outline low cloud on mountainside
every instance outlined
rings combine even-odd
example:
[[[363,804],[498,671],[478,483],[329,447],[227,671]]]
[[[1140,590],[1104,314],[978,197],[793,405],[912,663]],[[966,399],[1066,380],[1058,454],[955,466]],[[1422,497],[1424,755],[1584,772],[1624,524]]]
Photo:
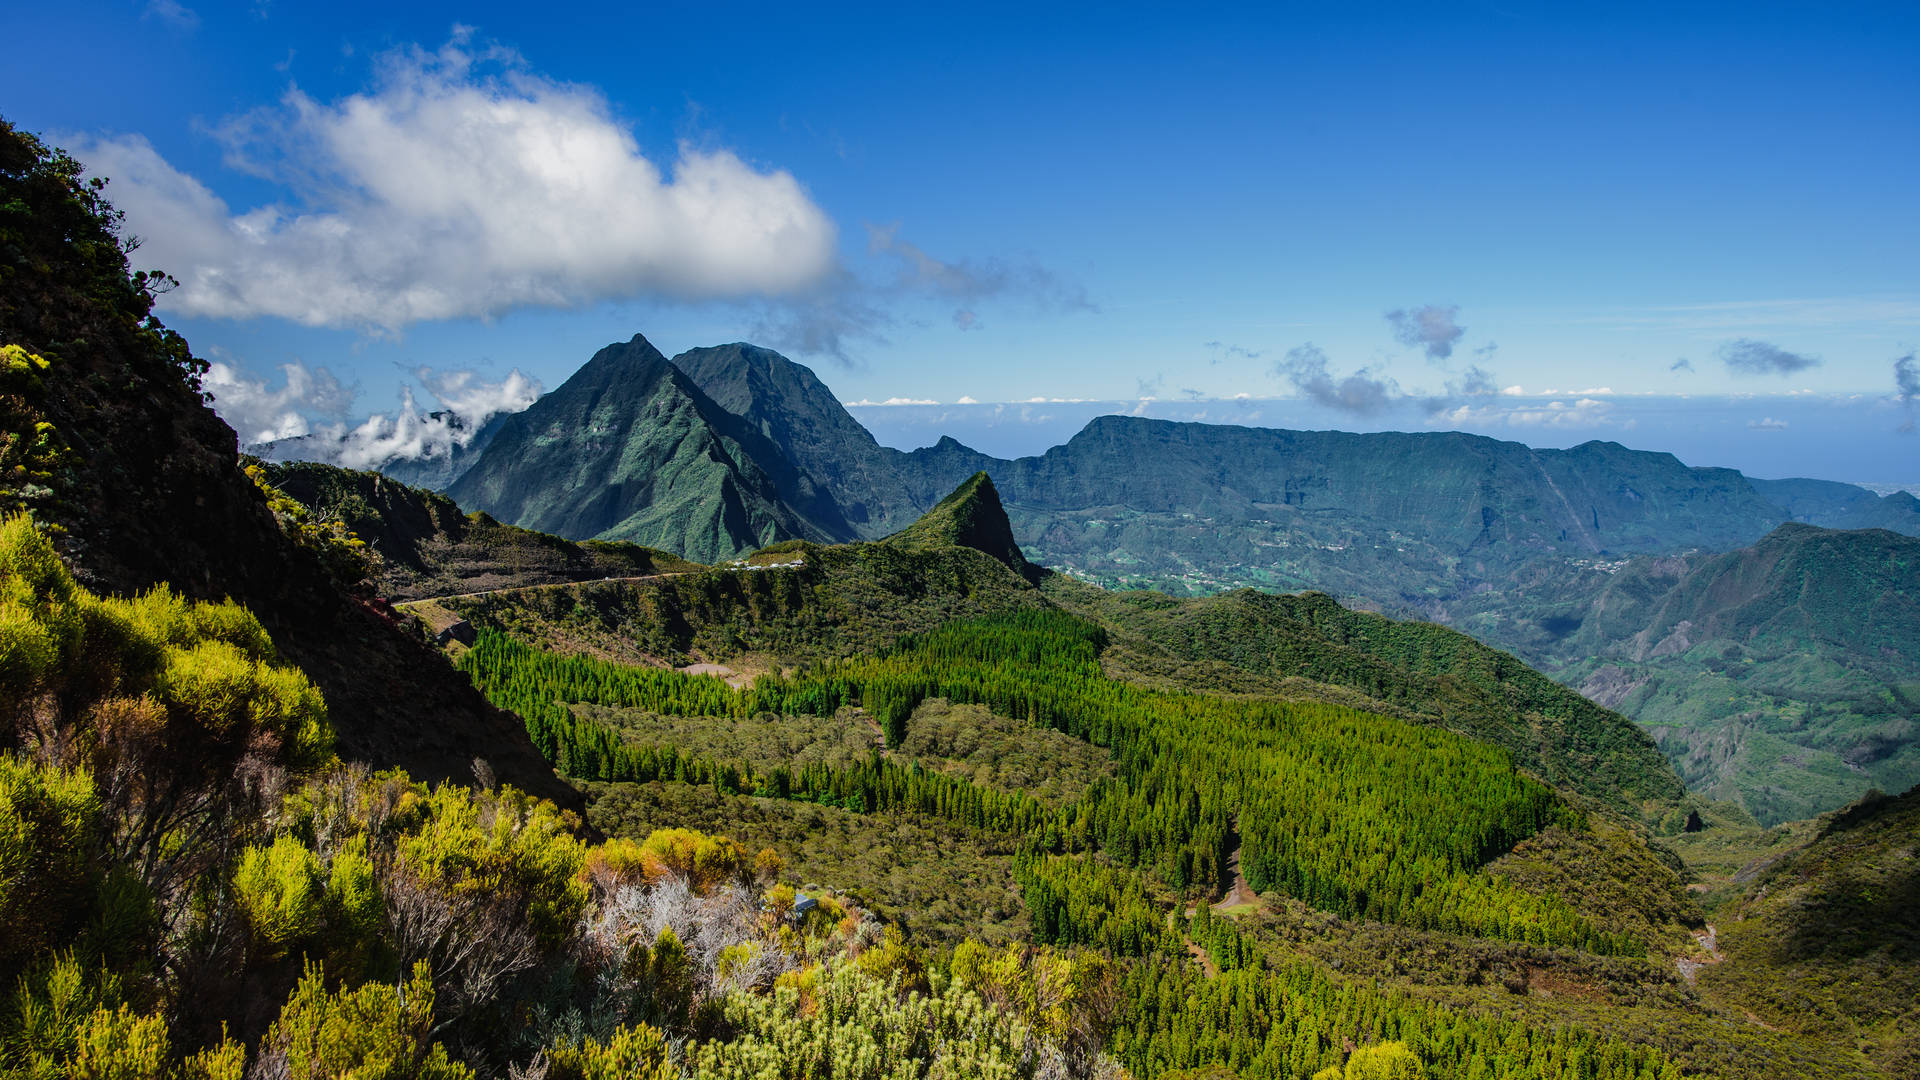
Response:
[[[430,414],[420,408],[411,387],[401,386],[399,406],[391,413],[374,413],[350,425],[345,416],[354,395],[324,368],[310,369],[299,363],[282,365],[283,382],[277,388],[243,374],[225,363],[212,363],[201,384],[213,398],[215,411],[234,428],[244,446],[293,439],[300,440],[297,457],[359,469],[374,469],[396,459],[442,458],[469,442],[481,426],[498,414],[522,411],[541,395],[542,385],[516,369],[500,380],[490,382],[469,371],[442,372],[419,368],[413,374],[442,407]]]
[[[597,91],[535,75],[510,51],[473,47],[468,30],[438,51],[404,50],[386,57],[374,89],[333,102],[319,102],[292,86],[278,105],[245,114],[217,128],[229,166],[282,187],[292,200],[236,211],[198,180],[175,169],[141,136],[68,140],[92,174],[112,178],[111,196],[143,243],[137,262],[171,271],[182,284],[162,301],[172,311],[215,318],[281,317],[304,325],[364,328],[391,333],[422,320],[496,316],[518,306],[573,307],[642,293],[697,300],[791,294],[818,285],[835,268],[836,227],[787,171],[759,171],[730,152],[681,145],[669,171],[648,158]]]

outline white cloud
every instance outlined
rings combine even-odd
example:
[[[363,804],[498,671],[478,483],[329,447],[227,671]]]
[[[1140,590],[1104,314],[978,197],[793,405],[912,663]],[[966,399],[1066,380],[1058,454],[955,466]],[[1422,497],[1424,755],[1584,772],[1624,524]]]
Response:
[[[916,399],[900,396],[896,396],[880,401],[876,401],[869,399],[845,402],[845,406],[850,408],[857,407],[921,406],[935,406],[940,404],[937,400],[929,399]]]
[[[1788,421],[1777,420],[1769,416],[1751,421],[1747,425],[1748,429],[1775,431],[1789,429]]]
[[[304,436],[314,431],[313,417],[337,419],[344,416],[354,395],[325,368],[310,369],[299,362],[282,365],[282,385],[275,390],[266,380],[251,377],[223,362],[214,361],[201,378],[202,388],[213,397],[215,411],[235,430],[243,444]]]
[[[431,416],[419,406],[410,387],[401,386],[399,407],[392,413],[374,413],[352,427],[344,419],[354,395],[325,368],[310,369],[300,362],[282,365],[283,381],[278,389],[216,361],[202,378],[202,386],[213,396],[215,411],[234,428],[243,445],[301,438],[299,445],[286,451],[308,460],[318,460],[357,469],[373,469],[397,459],[442,457],[469,443],[482,425],[499,413],[522,411],[540,395],[542,385],[516,369],[499,381],[487,381],[470,371],[415,370],[414,374],[444,407]]]
[[[963,405],[975,405],[980,403],[976,399],[969,395],[964,395],[957,400],[956,404]]]
[[[308,325],[353,326],[393,332],[422,320],[495,316],[520,306],[571,307],[638,294],[700,299],[787,295],[814,287],[835,269],[836,227],[788,172],[755,168],[731,152],[682,144],[669,173],[649,159],[597,91],[533,75],[509,52],[469,49],[466,34],[457,30],[453,42],[434,54],[413,50],[389,56],[373,89],[329,103],[290,88],[280,106],[231,120],[220,129],[231,166],[277,183],[297,199],[236,212],[197,179],[176,170],[141,136],[66,140],[92,174],[113,178],[112,197],[143,244],[137,262],[174,273],[182,285],[161,300],[166,308],[194,316],[228,318],[275,316]]]
[[[543,391],[540,383],[514,368],[505,379],[494,382],[485,381],[474,372],[465,370],[438,372],[428,368],[419,368],[413,374],[450,412],[479,424],[499,413],[522,411],[533,403]]]

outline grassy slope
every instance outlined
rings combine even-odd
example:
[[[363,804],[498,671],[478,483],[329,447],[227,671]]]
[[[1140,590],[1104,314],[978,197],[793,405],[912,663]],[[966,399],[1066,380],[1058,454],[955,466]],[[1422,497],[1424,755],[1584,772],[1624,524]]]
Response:
[[[1891,1076],[1920,1076],[1920,841],[1920,788],[1897,798],[1876,795],[1821,820],[1799,846],[1758,859],[1740,875],[1742,892],[1721,906],[1716,917],[1724,961],[1701,971],[1700,984],[1710,997],[1747,1012],[1771,1026],[1841,1047],[1856,1047]]]

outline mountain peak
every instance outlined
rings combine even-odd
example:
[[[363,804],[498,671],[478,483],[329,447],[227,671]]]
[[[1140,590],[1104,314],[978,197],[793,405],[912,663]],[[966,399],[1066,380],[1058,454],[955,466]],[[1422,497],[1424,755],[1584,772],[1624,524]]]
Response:
[[[887,539],[887,543],[913,547],[960,546],[982,551],[1006,565],[1028,581],[1035,582],[1045,572],[1026,560],[1013,535],[1010,523],[992,480],[984,470],[973,475],[908,528]]]

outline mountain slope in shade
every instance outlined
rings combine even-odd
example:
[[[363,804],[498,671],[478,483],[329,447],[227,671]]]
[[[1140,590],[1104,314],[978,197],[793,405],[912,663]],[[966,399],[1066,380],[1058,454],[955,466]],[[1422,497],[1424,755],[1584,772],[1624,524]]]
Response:
[[[717,405],[638,334],[630,342],[606,346],[560,387],[504,422],[487,449],[447,492],[465,509],[482,511],[511,524],[572,539],[624,540],[673,551],[702,562],[715,561],[785,539],[838,539],[846,527],[828,505],[802,499],[815,518],[782,499],[777,477],[787,476],[789,493],[799,490],[789,475],[793,469],[771,442]]]
[[[970,548],[990,555],[1029,581],[1037,581],[1045,572],[1027,561],[1014,538],[1002,504],[989,476],[984,471],[976,473],[908,528],[888,538],[887,543],[900,546],[925,548],[956,547]]]
[[[899,452],[881,447],[810,369],[765,348],[738,343],[683,352],[672,360],[713,401],[775,444],[800,475],[794,479],[799,496],[781,494],[804,513],[817,500],[830,500],[848,531],[836,539],[871,539],[885,536],[911,523],[933,500],[914,497],[896,467]]]
[[[1818,822],[1809,841],[1788,851],[1761,857],[1734,876],[1743,891],[1716,912],[1723,961],[1700,969],[1699,986],[1709,1000],[1728,1002],[1770,1027],[1858,1051],[1890,1077],[1920,1076],[1920,885],[1920,863],[1913,855],[1920,842],[1920,788],[1895,798],[1876,793]]]
[[[483,514],[466,515],[444,494],[407,486],[381,473],[351,471],[318,462],[265,465],[268,481],[309,508],[318,517],[339,522],[367,545],[374,559],[371,576],[380,596],[398,601],[507,588],[685,572],[699,568],[665,552],[624,542],[573,541],[502,524]]]

